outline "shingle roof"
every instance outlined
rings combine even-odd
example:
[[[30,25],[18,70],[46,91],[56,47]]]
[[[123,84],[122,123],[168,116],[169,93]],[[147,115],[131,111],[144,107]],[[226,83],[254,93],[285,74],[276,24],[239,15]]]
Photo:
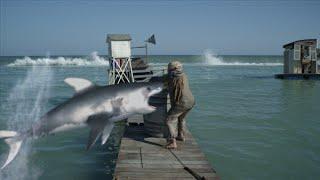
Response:
[[[316,39],[304,39],[302,40],[298,40],[287,44],[283,45],[283,48],[286,48],[293,45],[293,44],[303,42],[315,42],[318,40]]]

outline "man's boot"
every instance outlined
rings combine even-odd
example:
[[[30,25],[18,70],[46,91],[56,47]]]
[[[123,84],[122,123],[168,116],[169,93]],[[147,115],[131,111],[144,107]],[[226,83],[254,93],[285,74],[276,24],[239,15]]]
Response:
[[[176,139],[172,138],[174,139],[170,139],[169,143],[166,145],[166,148],[169,149],[176,149],[177,148]]]

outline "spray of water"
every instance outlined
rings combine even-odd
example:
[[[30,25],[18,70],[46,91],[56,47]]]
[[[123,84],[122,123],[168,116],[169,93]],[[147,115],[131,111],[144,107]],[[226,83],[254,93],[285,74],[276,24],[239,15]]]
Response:
[[[22,81],[18,81],[15,87],[11,91],[6,103],[6,109],[10,111],[9,118],[7,123],[8,129],[20,132],[30,128],[32,123],[40,118],[40,116],[43,112],[47,103],[50,93],[50,86],[53,76],[52,72],[50,68],[46,66],[44,67],[32,67],[27,73],[25,77]],[[30,162],[32,144],[31,140],[26,140],[23,145],[18,155],[12,163],[0,172],[0,180],[14,180],[37,179],[41,174],[40,169],[34,164]],[[5,159],[7,155],[2,155],[0,159]]]
[[[284,64],[280,63],[268,63],[250,62],[241,62],[237,61],[233,62],[227,62],[223,60],[223,58],[219,56],[210,50],[205,50],[203,54],[203,62],[205,65],[216,66],[280,66]]]
[[[204,51],[204,63],[208,65],[223,65],[227,63],[224,63],[222,57],[218,57],[217,54],[216,54],[210,50],[209,51],[208,49]]]
[[[50,55],[45,56],[47,57],[41,58],[35,58],[33,59],[29,57],[23,57],[25,58],[15,60],[13,63],[8,64],[8,66],[108,66],[109,62],[104,58],[98,55],[98,52],[95,51],[90,54],[90,56],[82,58],[63,57],[51,58]]]

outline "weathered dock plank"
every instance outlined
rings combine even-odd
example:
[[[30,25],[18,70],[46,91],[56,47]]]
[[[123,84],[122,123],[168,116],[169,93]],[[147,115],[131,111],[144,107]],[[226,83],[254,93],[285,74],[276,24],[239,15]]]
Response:
[[[127,125],[124,134],[122,138],[114,175],[114,180],[119,180],[128,179],[133,180],[137,179],[141,180],[145,179],[160,180],[173,179],[171,180],[190,179],[195,179],[197,178],[184,168],[187,167],[201,177],[208,179],[212,179],[216,180],[219,179],[215,171],[210,164],[189,131],[187,133],[186,140],[184,143],[178,142],[178,149],[174,150],[168,150],[164,148],[166,141],[164,138],[158,138],[150,137],[144,133],[144,128],[142,125],[143,118],[135,117],[130,119],[130,123],[134,122],[135,126]]]

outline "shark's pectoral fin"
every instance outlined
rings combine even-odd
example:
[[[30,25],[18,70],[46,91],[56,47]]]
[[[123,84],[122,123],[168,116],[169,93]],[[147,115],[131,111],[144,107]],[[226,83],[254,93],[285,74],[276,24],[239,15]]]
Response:
[[[91,148],[95,143],[101,134],[103,130],[103,128],[99,127],[95,127],[97,128],[92,128],[90,132],[88,141],[86,149],[87,151],[91,149]]]
[[[89,135],[89,137],[87,145],[86,150],[90,150],[93,145],[94,145],[97,140],[101,135],[103,132],[105,126],[109,123],[108,118],[109,120],[109,116],[106,114],[100,114],[98,115],[90,116],[87,121],[87,123],[91,128]]]
[[[90,81],[86,79],[80,78],[67,78],[63,81],[66,83],[72,87],[73,87],[76,92],[76,93],[80,93],[92,88],[96,86]]]
[[[112,130],[114,126],[114,123],[112,122],[108,122],[105,126],[102,134],[101,143],[103,145],[105,144],[108,138],[109,137]]]

